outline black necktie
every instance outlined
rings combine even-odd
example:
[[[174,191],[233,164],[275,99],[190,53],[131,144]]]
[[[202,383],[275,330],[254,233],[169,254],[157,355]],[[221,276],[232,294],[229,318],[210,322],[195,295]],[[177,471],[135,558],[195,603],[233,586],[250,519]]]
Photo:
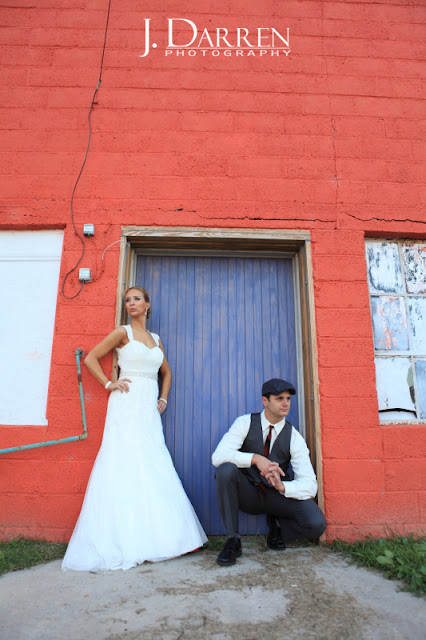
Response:
[[[264,444],[264,456],[268,458],[269,456],[271,440],[272,429],[275,427],[272,425],[269,426],[269,431]]]

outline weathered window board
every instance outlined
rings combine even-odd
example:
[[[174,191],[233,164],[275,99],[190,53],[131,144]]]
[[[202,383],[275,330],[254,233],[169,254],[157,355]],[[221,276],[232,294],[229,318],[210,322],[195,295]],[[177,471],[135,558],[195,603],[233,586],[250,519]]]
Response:
[[[376,378],[380,417],[381,421],[406,421],[415,422],[426,420],[426,242],[367,240],[366,245],[366,256],[375,352]]]

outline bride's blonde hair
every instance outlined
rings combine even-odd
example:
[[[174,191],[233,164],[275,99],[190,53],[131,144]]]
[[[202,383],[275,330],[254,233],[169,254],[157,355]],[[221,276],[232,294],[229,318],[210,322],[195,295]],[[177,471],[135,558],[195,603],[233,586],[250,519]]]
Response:
[[[127,294],[130,290],[137,290],[141,292],[144,298],[145,302],[146,302],[150,303],[150,299],[148,294],[145,288],[138,286],[131,286],[127,288],[125,292],[124,297],[125,298]],[[148,319],[151,313],[151,306],[150,306],[147,311],[147,316],[146,316]]]

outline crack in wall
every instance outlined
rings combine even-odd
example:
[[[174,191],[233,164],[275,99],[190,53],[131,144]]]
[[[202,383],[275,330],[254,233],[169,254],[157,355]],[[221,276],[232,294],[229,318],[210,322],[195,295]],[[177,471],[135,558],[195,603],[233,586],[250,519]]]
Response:
[[[336,133],[336,126],[335,117],[333,113],[329,84],[329,73],[327,61],[327,57],[324,50],[324,32],[323,28],[324,22],[324,3],[321,1],[321,23],[322,31],[321,36],[322,52],[322,56],[324,60],[326,77],[327,79],[327,96],[329,105],[329,109],[331,118],[332,136],[333,159],[334,167],[334,177],[333,177],[335,184],[335,206],[337,209],[339,194],[339,182],[337,166]]]
[[[377,217],[365,218],[354,215],[346,212],[341,212],[349,217],[353,218],[362,222],[368,222],[372,221],[393,223],[391,222],[399,223],[403,223],[405,222],[410,223],[421,224],[426,225],[426,221],[410,219],[410,218],[399,219],[395,218],[381,218]]]
[[[217,216],[213,217],[200,215],[200,218],[208,220],[243,220],[262,221],[266,222],[270,221],[291,222],[303,223],[308,222],[319,222],[325,224],[323,225],[330,224],[334,225],[333,228],[337,229],[336,221],[330,220],[326,220],[315,218],[311,219],[307,218],[267,217],[268,218],[259,217],[243,216],[239,217],[230,215],[221,217]]]

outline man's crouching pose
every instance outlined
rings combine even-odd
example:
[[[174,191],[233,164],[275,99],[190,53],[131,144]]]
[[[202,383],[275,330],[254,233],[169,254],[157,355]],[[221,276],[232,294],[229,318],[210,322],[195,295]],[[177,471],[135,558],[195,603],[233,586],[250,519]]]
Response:
[[[309,456],[309,451],[303,438],[286,419],[290,409],[291,396],[297,392],[291,383],[280,379],[272,379],[262,385],[263,412],[259,414],[249,414],[238,417],[219,443],[212,457],[213,464],[216,468],[216,492],[221,515],[227,531],[228,538],[223,549],[218,556],[217,563],[225,566],[234,564],[241,553],[241,543],[238,528],[238,510],[254,515],[266,514],[269,528],[267,543],[270,548],[276,550],[286,550],[286,541],[296,538],[319,538],[326,528],[326,520],[321,510],[313,499],[317,492],[317,481]],[[294,477],[293,481],[286,480],[286,475],[290,462]]]

